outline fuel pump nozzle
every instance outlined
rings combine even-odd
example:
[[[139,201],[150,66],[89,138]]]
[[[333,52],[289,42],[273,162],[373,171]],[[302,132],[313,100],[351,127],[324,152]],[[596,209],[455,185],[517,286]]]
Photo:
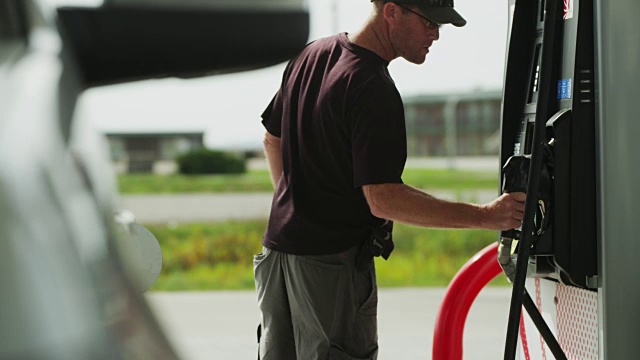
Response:
[[[545,144],[542,169],[539,178],[539,184],[537,198],[537,207],[534,222],[534,234],[538,236],[542,235],[548,227],[550,218],[549,213],[551,198],[551,188],[553,161],[552,152],[553,138],[549,143]],[[531,160],[531,155],[514,155],[508,159],[502,170],[503,180],[502,193],[521,192],[526,192],[529,179],[529,171]],[[502,231],[500,234],[500,240],[498,260],[505,274],[511,283],[513,282],[516,270],[516,264],[517,254],[515,254],[515,249],[517,242],[521,236],[521,228]]]
[[[528,174],[530,162],[530,156],[518,155],[514,155],[508,159],[502,170],[503,180],[502,193],[521,192],[526,192],[528,178]],[[514,254],[513,244],[514,240],[519,240],[520,236],[520,229],[512,229],[500,232],[500,239],[498,260],[505,274],[510,282],[513,282],[516,270],[516,261],[517,255]]]

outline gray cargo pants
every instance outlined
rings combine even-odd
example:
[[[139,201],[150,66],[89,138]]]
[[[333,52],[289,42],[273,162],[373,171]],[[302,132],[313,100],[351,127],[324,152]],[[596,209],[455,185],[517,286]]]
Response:
[[[375,265],[373,260],[365,270],[357,271],[355,264],[359,246],[338,254],[317,256],[302,256],[287,254],[264,248],[262,253],[254,256],[254,273],[261,319],[261,337],[259,343],[259,355],[261,360],[318,360],[332,359],[345,360],[376,359],[378,351],[377,336],[377,291]]]

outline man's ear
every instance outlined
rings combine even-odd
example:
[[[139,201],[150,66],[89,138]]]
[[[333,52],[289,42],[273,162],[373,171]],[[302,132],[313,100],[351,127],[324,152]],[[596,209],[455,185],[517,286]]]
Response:
[[[401,10],[396,4],[392,2],[388,2],[383,5],[383,10],[382,8],[383,15],[387,22],[392,23],[396,22],[400,16]]]

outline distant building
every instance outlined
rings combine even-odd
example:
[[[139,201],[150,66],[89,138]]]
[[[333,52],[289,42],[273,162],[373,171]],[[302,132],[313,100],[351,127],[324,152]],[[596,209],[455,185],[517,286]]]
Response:
[[[440,156],[482,156],[498,154],[500,142],[500,120],[502,105],[502,91],[485,91],[472,93],[423,95],[404,98],[408,153],[409,157]],[[110,145],[111,157],[117,173],[130,173],[151,172],[161,174],[175,173],[178,169],[175,160],[178,156],[186,152],[204,147],[204,131],[180,132],[163,132],[144,131],[140,132],[109,132],[105,134]],[[261,157],[263,152],[253,149],[239,149],[233,151],[246,157]]]
[[[141,132],[133,133],[112,133],[105,134],[109,142],[111,157],[117,173],[149,173],[168,174],[177,172],[177,166],[175,159],[182,154],[203,147],[204,132],[166,133]]]
[[[502,105],[502,91],[486,91],[482,92],[455,94],[427,95],[408,97],[404,99],[408,147],[408,156],[473,156],[498,155],[500,139],[499,131]]]

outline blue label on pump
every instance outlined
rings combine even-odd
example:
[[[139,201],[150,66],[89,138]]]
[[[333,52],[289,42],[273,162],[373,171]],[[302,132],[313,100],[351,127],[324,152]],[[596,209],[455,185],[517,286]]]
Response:
[[[571,97],[571,79],[563,79],[558,81],[557,95],[557,99],[570,99]]]

